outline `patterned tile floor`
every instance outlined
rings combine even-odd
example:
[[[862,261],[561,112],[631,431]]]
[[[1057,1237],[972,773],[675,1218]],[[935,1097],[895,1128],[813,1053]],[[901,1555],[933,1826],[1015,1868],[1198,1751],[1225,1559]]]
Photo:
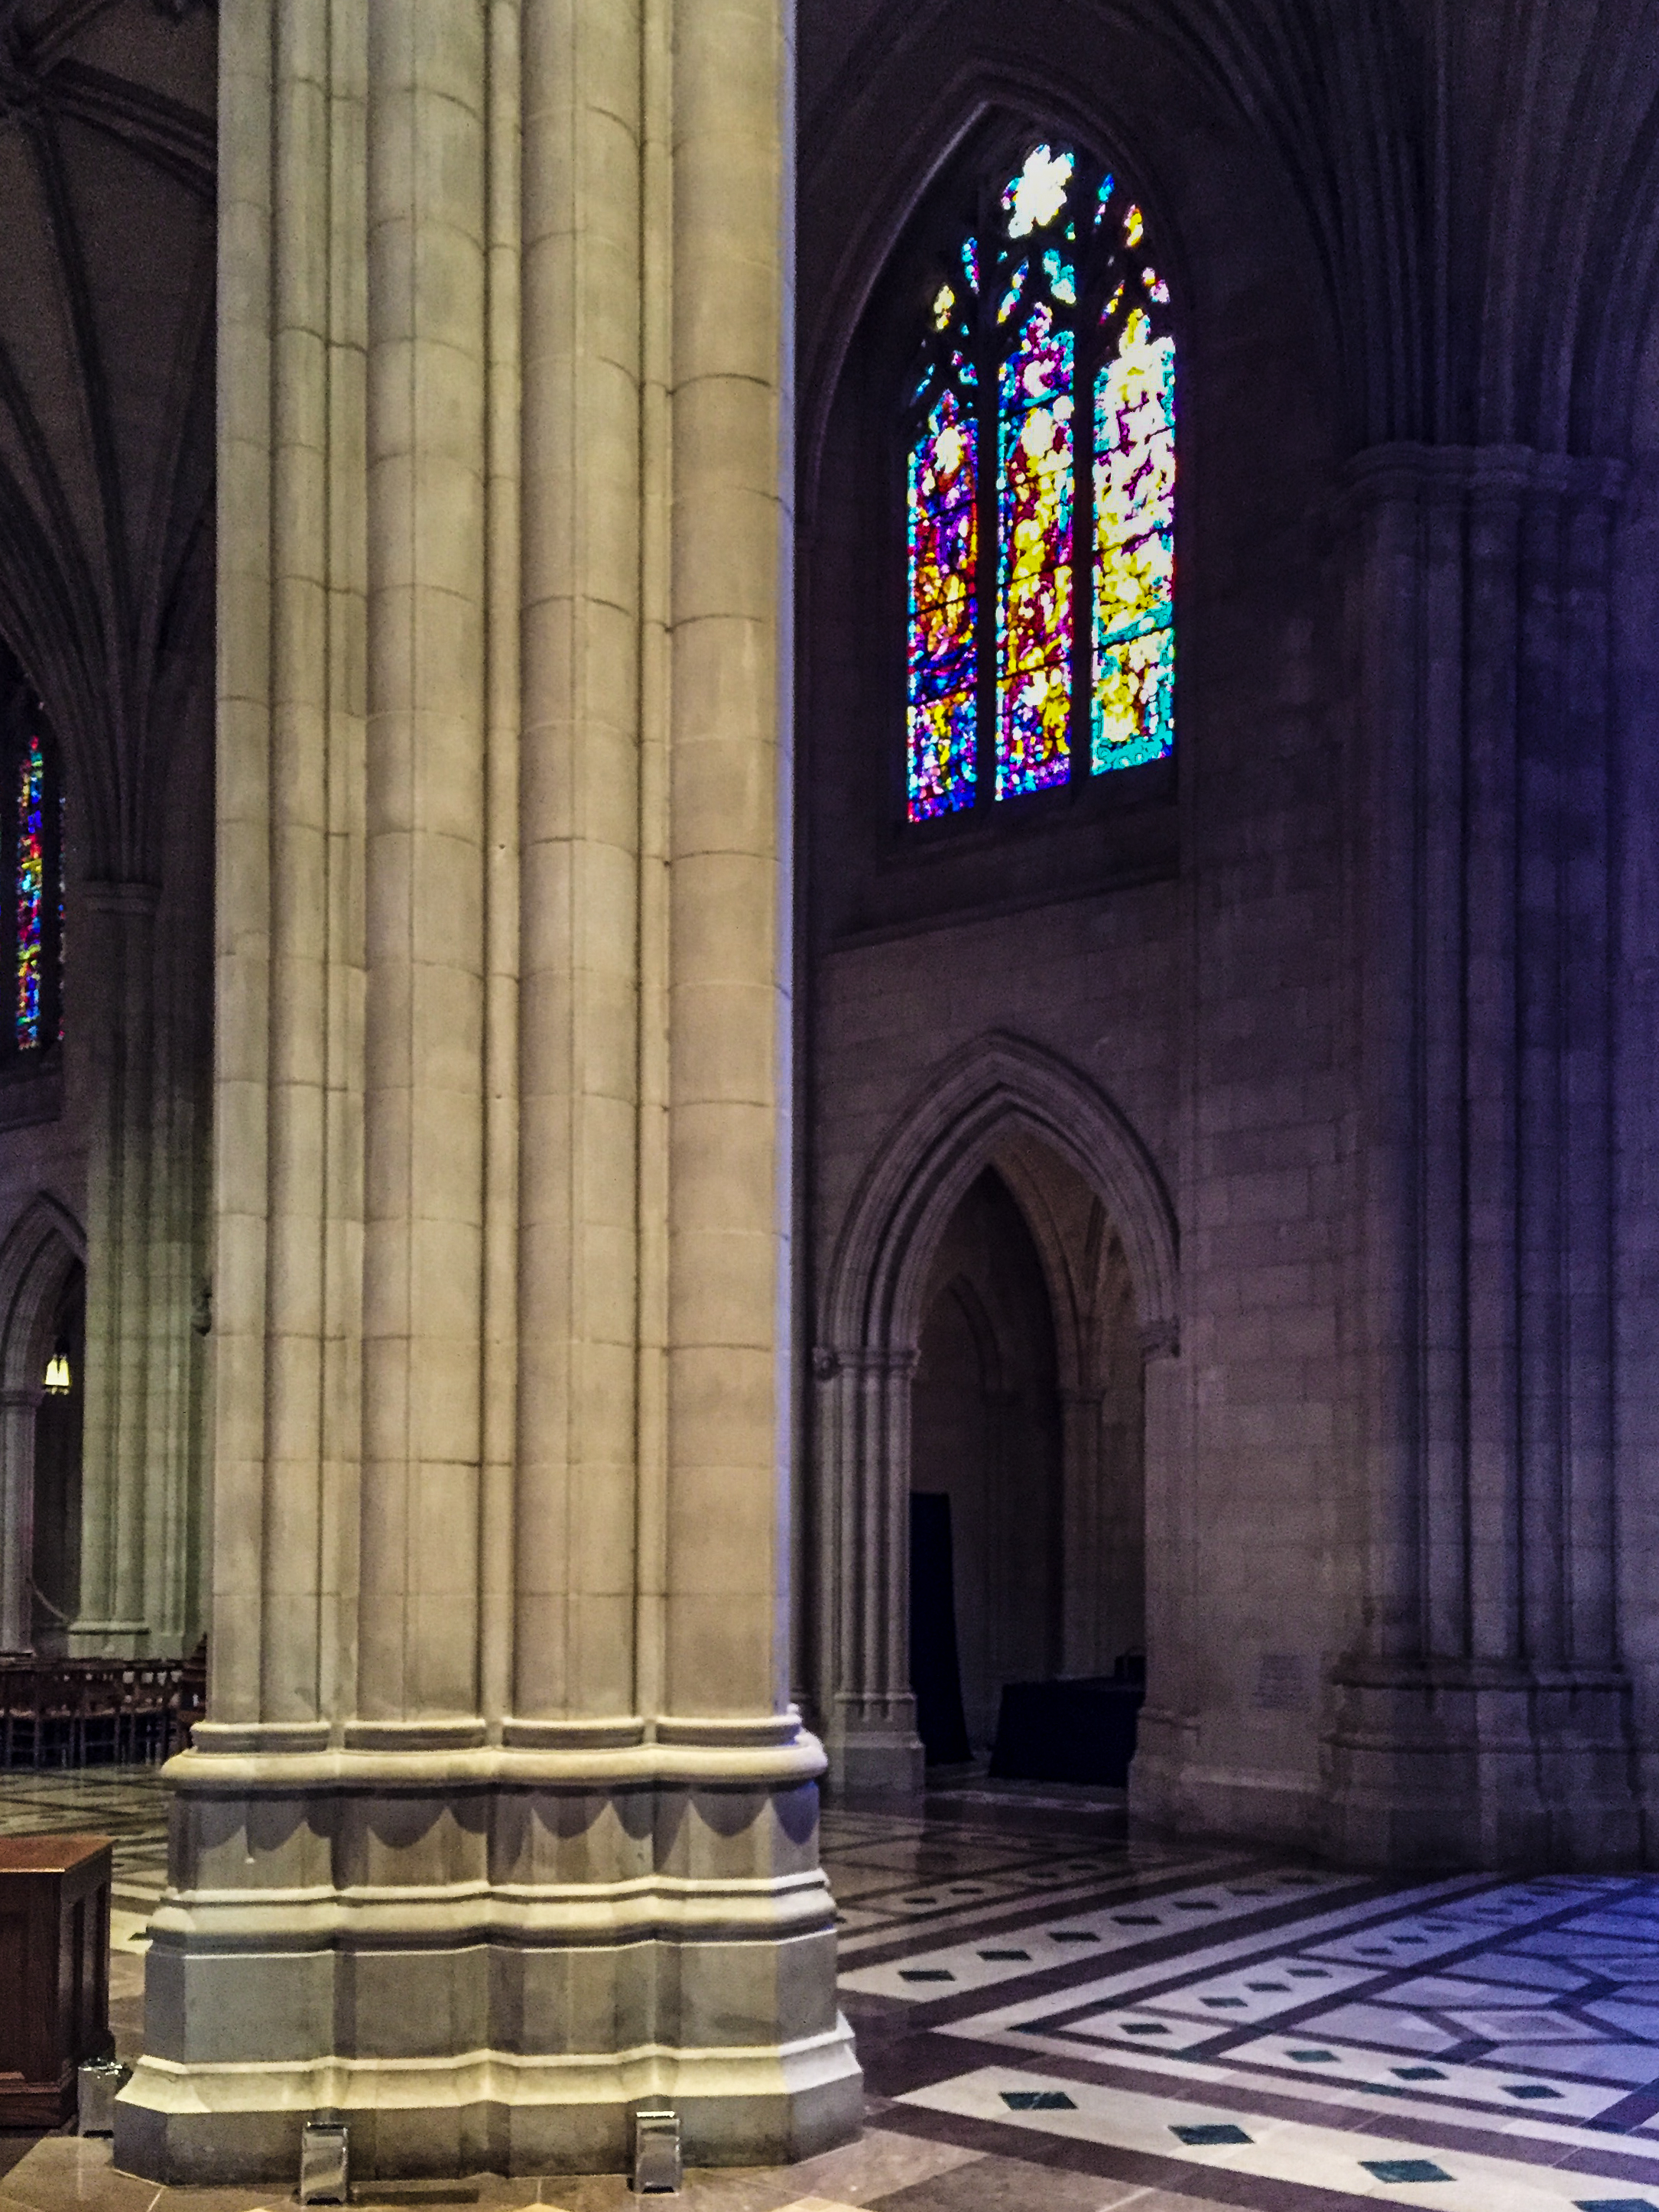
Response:
[[[851,1806],[826,1810],[823,1844],[842,1918],[842,1993],[867,2074],[868,2125],[861,2142],[794,2169],[693,2174],[684,2195],[702,2212],[835,2212],[856,2205],[896,2212],[1329,2211],[1382,2203],[1468,2212],[1659,2212],[1659,1879],[1458,1877],[1413,1885],[1277,1863],[1223,1848],[1128,1839],[1120,1805],[1081,1793],[968,1785],[937,1793],[915,1814]],[[141,2038],[142,1917],[161,1889],[163,1793],[154,1772],[0,1778],[0,1832],[94,1825],[117,1838],[117,1951],[111,1966],[118,2036],[130,2051]],[[0,2212],[276,2212],[282,2192],[161,2191],[111,2170],[108,2147],[63,2136],[0,2136]],[[629,2200],[619,2178],[509,2181],[485,2176],[465,2183],[362,2190],[361,2203],[610,2212]]]
[[[110,1836],[114,1843],[112,1912],[117,1948],[142,1947],[142,1926],[162,1893],[167,1876],[167,1791],[156,1766],[37,1771],[0,1771],[0,1835],[40,1832],[91,1832]]]

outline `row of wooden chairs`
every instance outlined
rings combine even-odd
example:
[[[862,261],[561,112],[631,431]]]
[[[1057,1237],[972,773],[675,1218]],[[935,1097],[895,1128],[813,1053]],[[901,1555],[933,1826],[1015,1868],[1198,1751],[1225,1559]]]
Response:
[[[153,1763],[185,1747],[191,1723],[203,1717],[205,1671],[192,1660],[35,1659],[0,1657],[0,1768],[77,1767],[89,1765]]]

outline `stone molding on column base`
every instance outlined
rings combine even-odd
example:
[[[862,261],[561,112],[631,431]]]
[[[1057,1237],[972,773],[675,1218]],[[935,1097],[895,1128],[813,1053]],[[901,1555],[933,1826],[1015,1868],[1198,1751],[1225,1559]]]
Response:
[[[1135,1752],[1129,1768],[1127,1787],[1129,1809],[1133,1818],[1155,1828],[1172,1829],[1182,1824],[1182,1778],[1192,1764],[1198,1741],[1198,1721],[1149,1702],[1142,1705],[1138,1719]]]
[[[1395,1869],[1474,1868],[1589,1872],[1639,1864],[1644,1835],[1632,1759],[1629,1678],[1614,1669],[1534,1669],[1497,1665],[1349,1662],[1332,1674],[1338,1714],[1324,1741],[1327,1814],[1323,1850],[1337,1863]]]
[[[438,1752],[483,1747],[489,1732],[482,1717],[437,1718],[417,1721],[355,1721],[345,1723],[341,1732],[342,1743],[348,1751],[409,1753]]]
[[[1206,1836],[1296,1850],[1317,1850],[1322,1843],[1322,1811],[1316,1780],[1296,1773],[1226,1763],[1199,1753],[1200,1730],[1192,1723],[1170,1722],[1166,1731],[1156,1731],[1147,1750],[1138,1749],[1129,1775],[1129,1809],[1136,1828],[1187,1837]]]
[[[476,2051],[444,2059],[397,2062],[339,2059],[219,2067],[184,2066],[146,2057],[118,2101],[117,2160],[122,2170],[176,2184],[290,2182],[298,2167],[301,2126],[319,2111],[336,2114],[349,2125],[353,2175],[386,2179],[447,2177],[487,2171],[508,2174],[620,2172],[631,2162],[631,2116],[641,2106],[668,2105],[680,2115],[688,2164],[758,2166],[793,2163],[845,2142],[858,2132],[862,2115],[862,2075],[851,2060],[851,2033],[840,2016],[832,2030],[784,2045],[695,2050],[647,2045],[603,2055],[526,2058],[498,2051]]]
[[[665,2099],[683,2113],[688,2156],[703,2164],[779,2163],[849,2140],[862,2122],[861,2075],[834,1997],[834,1905],[817,1857],[818,1743],[783,1717],[760,1724],[680,1723],[703,1741],[523,1748],[471,1745],[250,1752],[266,1731],[210,1724],[170,1766],[173,1881],[154,1917],[146,1978],[146,2052],[120,2100],[117,2156],[124,2168],[166,2182],[280,2180],[295,2171],[302,2120],[336,2109],[353,2125],[353,2166],[366,2177],[612,2169],[626,2165],[630,2107]]]
[[[836,1795],[921,1795],[925,1784],[925,1749],[916,1731],[915,1696],[908,1692],[891,1697],[862,1697],[843,1693],[835,1698],[828,1745],[830,1787]]]

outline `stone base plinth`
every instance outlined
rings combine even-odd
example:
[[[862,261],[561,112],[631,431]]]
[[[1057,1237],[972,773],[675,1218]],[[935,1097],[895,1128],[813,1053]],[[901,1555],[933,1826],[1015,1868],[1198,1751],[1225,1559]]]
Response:
[[[1639,1864],[1643,1831],[1631,1748],[1629,1682],[1620,1673],[1349,1666],[1335,1676],[1338,1716],[1325,1745],[1328,1809],[1324,1850],[1338,1864],[1401,1869],[1480,1868],[1595,1871]]]
[[[925,1785],[925,1750],[919,1739],[878,1734],[845,1737],[833,1746],[830,1776],[836,1795],[865,1795],[921,1796]]]
[[[1629,1682],[1611,1672],[1557,1674],[1349,1666],[1339,1671],[1331,1690],[1336,1719],[1322,1741],[1322,1790],[1303,1774],[1232,1771],[1213,1755],[1205,1734],[1190,1717],[1146,1708],[1128,1785],[1132,1818],[1161,1831],[1208,1834],[1318,1854],[1343,1865],[1385,1870],[1514,1869],[1594,1871],[1641,1864],[1644,1829],[1629,1733]]]
[[[919,1795],[924,1788],[926,1754],[915,1726],[915,1698],[908,1692],[890,1696],[839,1697],[827,1729],[830,1782],[837,1794]]]
[[[120,2169],[171,2184],[292,2183],[298,2171],[302,2123],[322,2111],[349,2123],[352,2174],[384,2179],[448,2177],[484,2171],[512,2174],[625,2172],[632,2161],[632,2113],[641,2106],[670,2106],[682,2116],[684,2156],[690,2166],[772,2166],[793,2162],[849,2141],[862,2124],[862,2087],[844,2021],[814,2045],[763,2052],[633,2051],[560,2066],[528,2064],[492,2051],[458,2061],[397,2068],[342,2063],[213,2071],[145,2058],[118,2101],[115,2159]]]
[[[1198,1729],[1196,1722],[1149,1703],[1143,1705],[1139,1717],[1135,1753],[1129,1767],[1127,1790],[1130,1820],[1153,1829],[1171,1832],[1189,1829],[1200,1825],[1186,1783],[1197,1751]]]
[[[146,1968],[146,2053],[117,2103],[117,2165],[165,2183],[291,2180],[304,2119],[326,2111],[350,2124],[353,2171],[365,2178],[623,2169],[631,2157],[630,2114],[641,2104],[668,2104],[681,2112],[689,2163],[785,2163],[850,2139],[862,2121],[861,2076],[836,2002],[833,1906],[817,1855],[818,1746],[782,1721],[708,1741],[385,1751],[193,1751],[173,1762],[173,1882],[155,1917]]]
[[[1316,1783],[1304,1771],[1279,1771],[1244,1763],[1237,1755],[1239,1731],[1218,1724],[1200,1728],[1197,1719],[1148,1705],[1139,1715],[1136,1751],[1128,1771],[1129,1817],[1136,1826],[1172,1834],[1218,1837],[1281,1850],[1316,1851],[1322,1844],[1322,1815]]]

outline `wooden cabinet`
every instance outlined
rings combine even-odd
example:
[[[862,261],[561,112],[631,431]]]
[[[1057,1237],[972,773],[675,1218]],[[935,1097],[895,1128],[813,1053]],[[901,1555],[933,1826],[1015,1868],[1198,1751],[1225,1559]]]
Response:
[[[0,2129],[54,2128],[75,2112],[77,2065],[109,2051],[108,1992],[112,1844],[96,1835],[70,1835],[0,1838]]]

